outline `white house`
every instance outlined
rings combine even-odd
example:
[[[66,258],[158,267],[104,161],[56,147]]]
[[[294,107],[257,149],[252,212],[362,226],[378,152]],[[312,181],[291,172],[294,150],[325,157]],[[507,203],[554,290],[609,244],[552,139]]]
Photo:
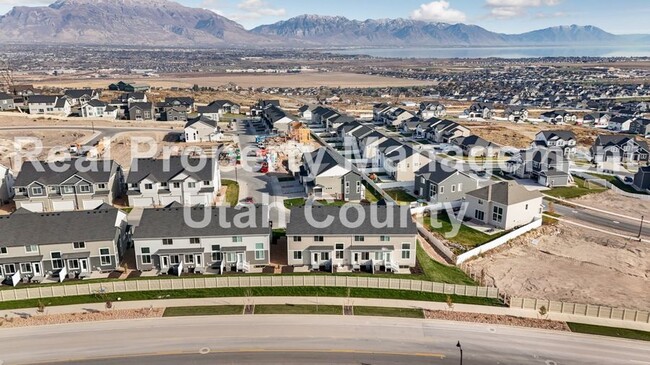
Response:
[[[189,158],[185,156],[172,156],[168,159],[134,159],[126,180],[128,189],[127,193],[130,205],[134,207],[164,207],[176,202],[186,206],[195,206],[199,205],[206,206],[214,205],[218,193],[221,187],[221,180],[220,171],[217,159],[209,158]]]
[[[104,102],[96,99],[93,99],[89,101],[84,103],[80,108],[81,116],[85,118],[103,118],[116,119],[118,115],[118,108],[111,106]]]
[[[184,137],[186,142],[209,142],[218,140],[220,135],[217,121],[201,116],[200,118],[193,120],[187,122],[184,129]]]
[[[630,128],[633,121],[633,118],[625,116],[614,116],[609,120],[608,125],[608,129],[613,131],[620,132],[629,132]]]
[[[28,103],[29,113],[33,115],[54,115],[67,116],[71,114],[72,106],[68,99],[66,97],[54,95],[33,95],[29,97]]]
[[[522,226],[542,218],[542,203],[543,195],[538,191],[531,191],[513,181],[497,183],[466,193],[466,201],[468,205],[465,215],[467,218],[478,221],[484,224],[507,230]]]

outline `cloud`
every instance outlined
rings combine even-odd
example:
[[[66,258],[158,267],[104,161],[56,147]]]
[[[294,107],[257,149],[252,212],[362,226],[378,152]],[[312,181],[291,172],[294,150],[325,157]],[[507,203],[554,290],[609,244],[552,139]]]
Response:
[[[282,8],[274,8],[266,2],[262,0],[243,0],[237,7],[245,11],[249,18],[258,18],[264,16],[274,16],[272,17],[282,16],[286,14],[286,9]]]
[[[415,20],[423,20],[448,23],[455,23],[464,22],[467,18],[465,14],[462,11],[451,8],[449,2],[444,0],[438,0],[440,1],[435,1],[422,5],[411,13],[411,18]]]
[[[564,0],[486,0],[486,6],[491,9],[490,14],[498,18],[512,18],[518,16],[526,15],[529,8],[549,7],[559,5]]]

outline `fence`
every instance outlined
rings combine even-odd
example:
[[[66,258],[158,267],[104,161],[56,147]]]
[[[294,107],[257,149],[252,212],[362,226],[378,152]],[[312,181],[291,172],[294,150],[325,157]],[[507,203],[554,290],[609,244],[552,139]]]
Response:
[[[634,193],[626,192],[610,182],[606,180],[592,175],[587,172],[582,172],[572,171],[572,175],[573,174],[586,180],[596,180],[598,184],[603,185],[617,194],[628,197],[643,200],[650,201],[650,195],[645,194],[641,193]],[[618,176],[616,178],[620,180]],[[621,181],[621,183],[625,183]]]
[[[502,245],[509,241],[522,235],[530,231],[538,228],[542,226],[542,220],[538,219],[526,225],[508,233],[502,236],[464,253],[460,255],[458,255],[455,262],[458,265],[466,261],[471,258],[482,254],[486,252]]]
[[[432,245],[437,252],[446,258],[449,262],[453,263],[456,259],[456,255],[443,243],[438,239],[422,225],[416,221],[417,228],[420,235],[428,242]]]
[[[7,301],[83,295],[91,295],[99,293],[113,293],[147,291],[201,289],[234,288],[277,287],[335,287],[358,288],[387,289],[412,291],[489,298],[499,298],[498,288],[449,284],[418,280],[368,277],[340,276],[315,276],[242,276],[222,277],[212,276],[188,278],[114,281],[109,282],[69,285],[56,285],[6,290],[0,290],[0,301]]]
[[[589,317],[601,318],[637,322],[646,323],[650,323],[650,312],[646,311],[616,308],[596,305],[581,304],[538,299],[520,298],[513,297],[509,299],[509,308],[526,309],[538,311],[543,305],[549,313],[558,313]]]

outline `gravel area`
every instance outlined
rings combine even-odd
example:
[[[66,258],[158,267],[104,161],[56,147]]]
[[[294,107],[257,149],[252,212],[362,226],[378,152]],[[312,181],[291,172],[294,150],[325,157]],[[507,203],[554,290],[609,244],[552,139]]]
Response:
[[[523,318],[512,316],[462,312],[437,310],[433,311],[429,310],[424,310],[425,319],[431,319],[446,320],[488,324],[503,325],[553,330],[562,331],[570,331],[568,325],[564,322],[555,321],[544,319]]]
[[[58,324],[80,322],[89,322],[111,320],[118,320],[162,317],[164,310],[163,308],[144,308],[133,310],[116,310],[90,311],[82,313],[58,314],[26,315],[21,317],[5,318],[0,318],[0,328],[7,328]]]

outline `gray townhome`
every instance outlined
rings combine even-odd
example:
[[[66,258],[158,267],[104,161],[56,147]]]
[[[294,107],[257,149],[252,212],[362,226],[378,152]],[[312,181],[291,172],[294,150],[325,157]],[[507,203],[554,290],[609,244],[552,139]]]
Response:
[[[634,176],[633,183],[632,185],[638,190],[643,191],[650,191],[650,166],[645,166],[640,168]]]
[[[182,207],[177,203],[168,208],[154,209],[145,209],[140,222],[134,229],[132,237],[136,256],[136,266],[139,271],[155,271],[159,274],[205,273],[222,274],[226,272],[261,272],[263,267],[269,264],[271,230],[268,219],[268,215],[261,206],[253,206],[242,209],[219,206],[210,208],[198,207]],[[206,222],[198,227],[193,227],[192,222]],[[243,228],[239,222],[246,223]]]
[[[174,202],[188,206],[205,205],[203,206],[214,205],[215,200],[221,186],[220,170],[217,159],[209,158],[202,159],[194,158],[187,158],[180,156],[172,156],[168,159],[134,159],[126,180],[128,189],[127,194],[130,205],[134,207],[164,207]]]
[[[16,208],[24,208],[33,212],[82,210],[93,209],[103,204],[112,204],[115,199],[121,195],[124,180],[122,170],[119,164],[111,160],[88,160],[84,158],[80,158],[59,162],[30,161],[24,163],[14,182]]]
[[[150,102],[133,102],[128,105],[128,119],[131,120],[141,121],[148,120],[155,120],[154,105]]]
[[[6,283],[13,284],[13,279],[39,281],[48,278],[56,280],[68,277],[91,277],[93,273],[108,272],[116,269],[127,245],[127,228],[126,213],[107,205],[103,205],[93,210],[50,213],[36,213],[21,209],[8,216],[0,217],[0,276]]]
[[[365,197],[365,188],[363,184],[361,175],[357,172],[352,170],[351,164],[346,162],[343,157],[323,147],[313,152],[304,154],[303,159],[303,164],[300,169],[300,182],[304,185],[306,194],[312,196],[316,199],[331,199],[347,201],[359,201]]]
[[[15,108],[14,100],[13,96],[5,93],[0,93],[0,111],[14,110]]]
[[[291,209],[289,222],[287,226],[287,238],[288,264],[300,268],[338,272],[355,271],[409,273],[409,268],[414,267],[416,263],[416,240],[417,228],[411,217],[409,207],[390,204],[388,205],[371,205],[357,206],[350,209],[343,207],[311,205]],[[381,222],[380,226],[375,227],[372,222]]]
[[[465,173],[448,166],[442,164],[438,161],[433,161],[416,172],[415,177],[415,186],[414,191],[415,195],[432,203],[443,203],[461,200],[465,197],[465,193],[479,188],[478,180]]]

